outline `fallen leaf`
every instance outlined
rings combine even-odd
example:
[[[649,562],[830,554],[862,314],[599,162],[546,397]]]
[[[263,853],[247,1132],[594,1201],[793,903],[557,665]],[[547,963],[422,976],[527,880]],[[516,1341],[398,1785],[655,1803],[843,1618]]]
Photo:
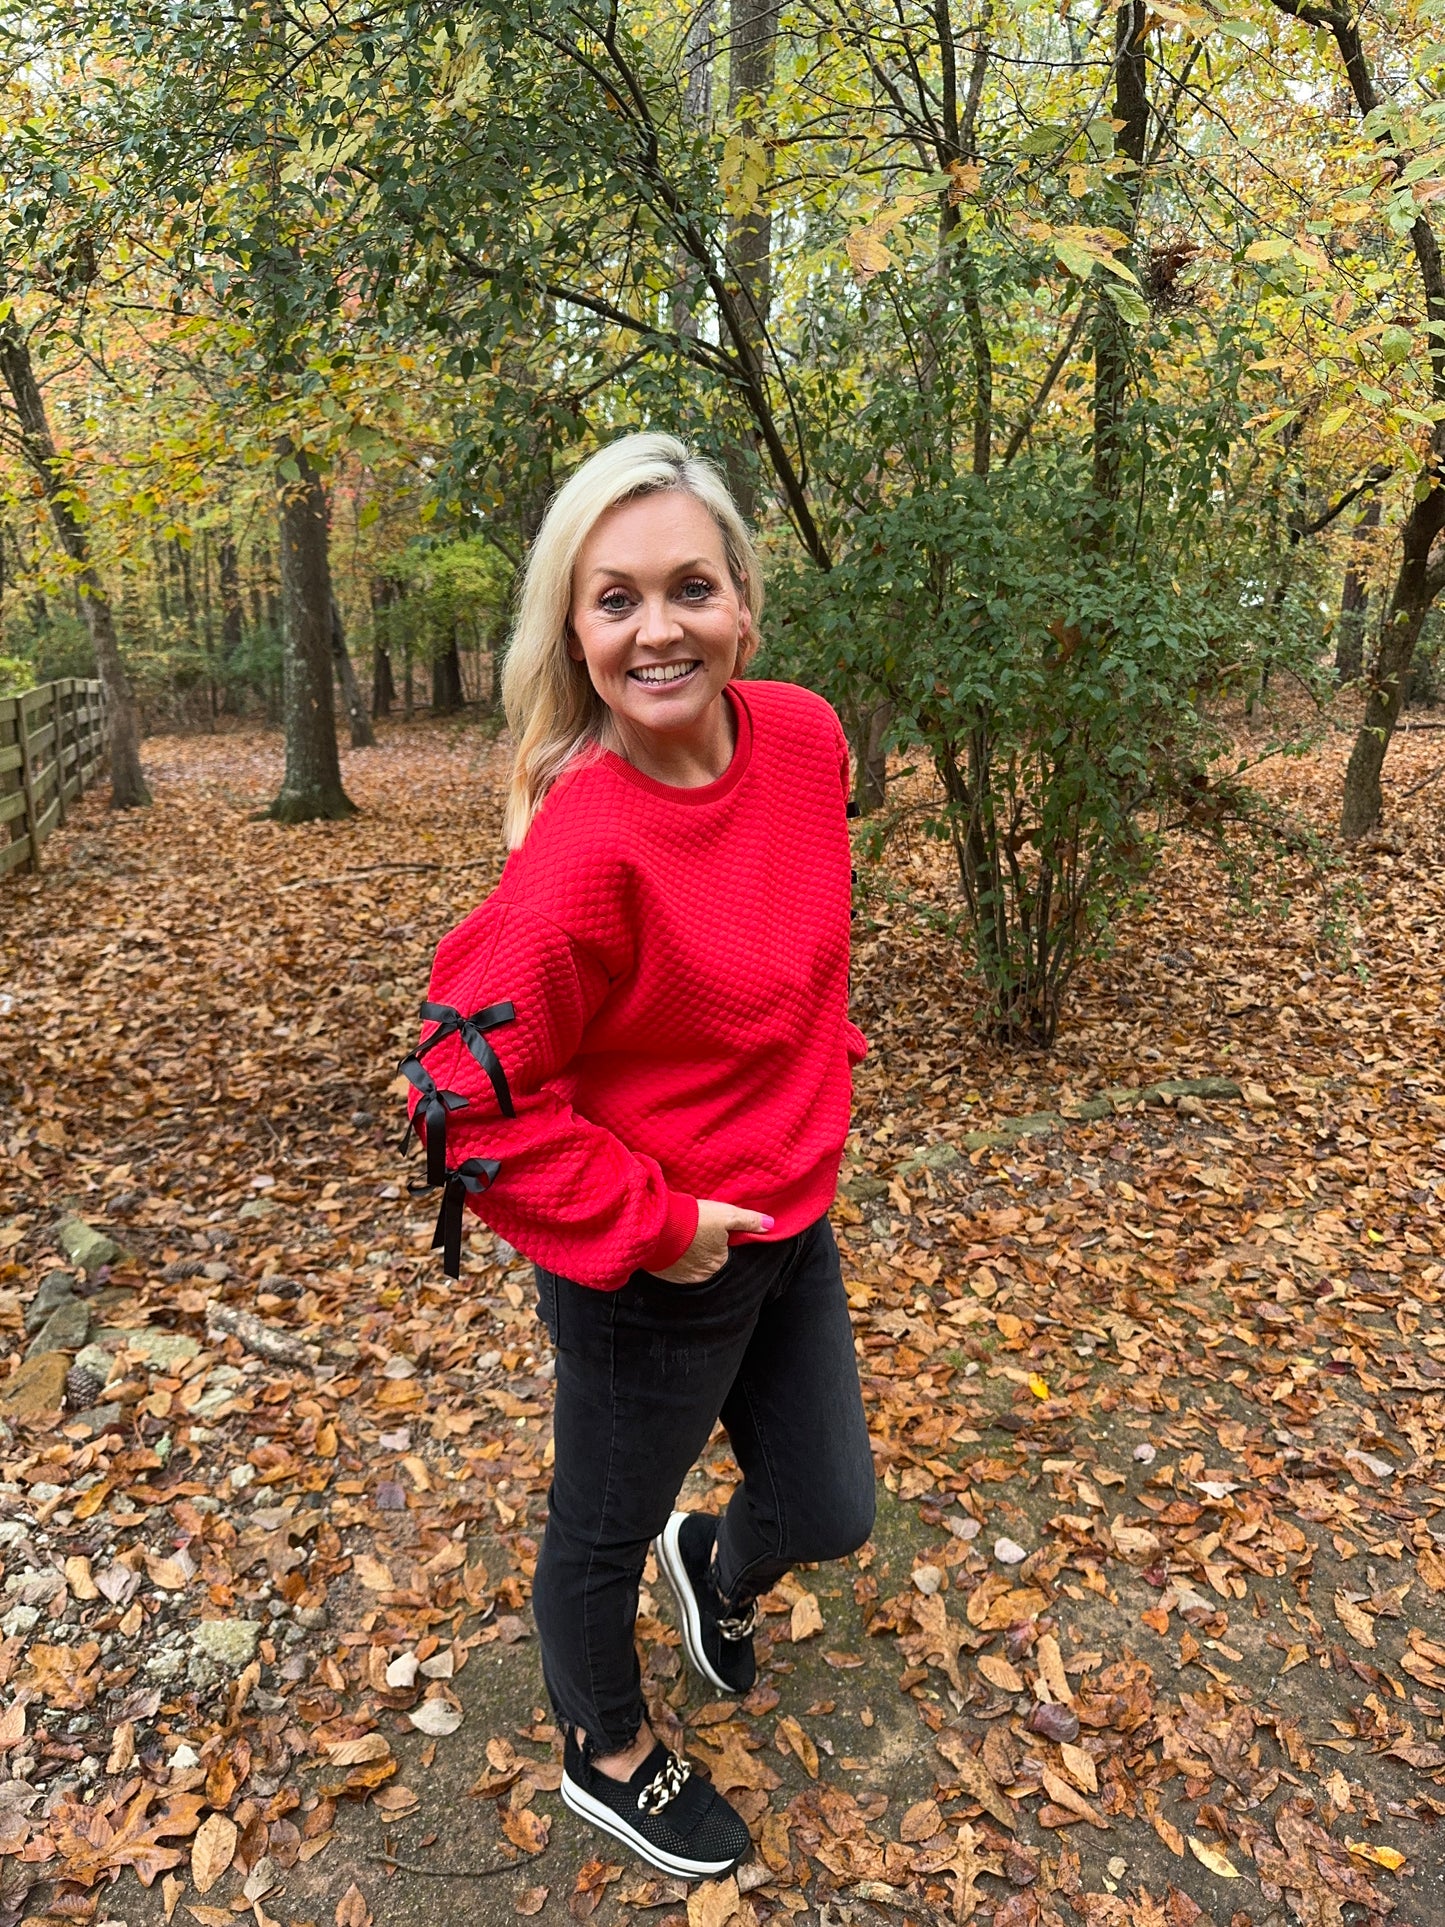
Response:
[[[1220,1848],[1205,1844],[1190,1834],[1188,1838],[1188,1846],[1195,1859],[1219,1877],[1233,1879],[1240,1877],[1238,1870]]]
[[[335,1927],[371,1927],[372,1914],[358,1886],[352,1881],[335,1908]]]
[[[224,1814],[213,1813],[202,1823],[191,1844],[191,1876],[197,1891],[204,1895],[229,1868],[234,1858],[239,1835],[235,1823]]]
[[[1075,1784],[1085,1793],[1098,1793],[1097,1771],[1093,1756],[1080,1746],[1064,1743],[1060,1747],[1061,1758],[1066,1771]]]
[[[544,1851],[549,1839],[550,1821],[530,1807],[515,1809],[504,1806],[500,1811],[500,1824],[506,1838],[523,1851],[531,1855],[538,1855]]]
[[[461,1708],[442,1697],[424,1701],[407,1714],[408,1721],[419,1731],[432,1737],[442,1737],[455,1733],[464,1720]]]
[[[790,1620],[790,1638],[794,1643],[803,1641],[823,1631],[824,1624],[816,1595],[810,1592],[802,1595],[793,1605]]]
[[[335,1742],[327,1748],[326,1758],[329,1764],[339,1767],[348,1767],[386,1758],[390,1755],[390,1743],[384,1734],[374,1731],[352,1739]]]
[[[819,1762],[817,1748],[796,1719],[790,1715],[779,1720],[777,1730],[779,1738],[794,1755],[811,1779],[818,1778]]]
[[[545,1906],[549,1897],[550,1889],[546,1886],[532,1886],[523,1890],[516,1900],[514,1906],[515,1913],[523,1917],[530,1917],[540,1913]]]
[[[961,1788],[975,1799],[991,1817],[1010,1830],[1017,1826],[1013,1811],[989,1775],[982,1761],[969,1752],[962,1734],[955,1729],[946,1728],[935,1737],[935,1748],[954,1770],[954,1778]]]
[[[367,1589],[380,1592],[394,1590],[395,1584],[391,1569],[383,1562],[364,1554],[356,1554],[353,1558],[353,1571],[360,1584]]]
[[[1406,1863],[1406,1855],[1395,1849],[1346,1839],[1344,1844],[1351,1855],[1368,1861],[1386,1870],[1397,1873]]]
[[[931,1838],[941,1830],[943,1825],[942,1815],[937,1802],[932,1799],[925,1799],[908,1808],[899,1822],[899,1840],[908,1843],[916,1843]]]
[[[1364,1647],[1372,1650],[1376,1644],[1373,1620],[1357,1603],[1350,1601],[1343,1591],[1336,1591],[1333,1602],[1335,1614],[1348,1633]]]
[[[727,1927],[739,1910],[740,1898],[737,1880],[730,1876],[722,1880],[703,1882],[691,1888],[687,1898],[687,1927]]]
[[[1021,1674],[1002,1656],[986,1654],[978,1657],[975,1663],[979,1672],[988,1682],[1004,1692],[1018,1694],[1024,1690],[1025,1683]]]

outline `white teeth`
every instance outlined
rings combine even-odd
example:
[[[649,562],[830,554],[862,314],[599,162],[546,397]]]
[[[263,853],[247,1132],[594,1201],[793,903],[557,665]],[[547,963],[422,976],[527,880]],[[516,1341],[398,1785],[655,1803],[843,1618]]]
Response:
[[[653,684],[665,684],[679,680],[690,673],[697,665],[692,662],[650,666],[629,672],[637,680]]]

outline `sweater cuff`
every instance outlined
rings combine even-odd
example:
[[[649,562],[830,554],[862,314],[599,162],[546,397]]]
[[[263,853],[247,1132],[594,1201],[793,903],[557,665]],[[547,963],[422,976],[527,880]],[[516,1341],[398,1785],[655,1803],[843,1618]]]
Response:
[[[652,1272],[666,1270],[680,1258],[695,1238],[698,1226],[698,1204],[696,1199],[688,1194],[670,1190],[667,1194],[667,1212],[664,1226],[653,1246],[645,1252],[640,1262],[640,1268]]]

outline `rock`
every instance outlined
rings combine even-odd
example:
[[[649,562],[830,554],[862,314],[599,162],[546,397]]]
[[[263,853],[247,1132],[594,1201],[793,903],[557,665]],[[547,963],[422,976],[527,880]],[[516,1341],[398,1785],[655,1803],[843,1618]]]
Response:
[[[115,1241],[77,1217],[71,1217],[62,1221],[57,1230],[57,1239],[70,1263],[90,1276],[120,1257],[121,1249]]]
[[[121,1335],[130,1350],[140,1353],[149,1367],[157,1371],[168,1371],[178,1364],[195,1357],[201,1349],[199,1342],[190,1336],[152,1327],[124,1331]]]
[[[0,1419],[11,1421],[33,1420],[59,1410],[63,1403],[65,1378],[70,1366],[70,1359],[64,1352],[47,1352],[27,1359],[11,1377],[0,1385]]]
[[[58,1304],[27,1349],[26,1358],[34,1358],[44,1353],[65,1351],[76,1352],[85,1346],[90,1329],[90,1310],[81,1300],[71,1297]]]
[[[27,1335],[32,1335],[41,1329],[53,1313],[64,1303],[74,1299],[76,1281],[72,1273],[56,1270],[48,1273],[43,1277],[39,1287],[24,1313],[24,1329]]]
[[[1042,1112],[1003,1120],[995,1129],[967,1133],[961,1141],[966,1150],[1009,1147],[1028,1137],[1048,1135],[1061,1128],[1065,1121],[1059,1113]]]
[[[7,1638],[22,1636],[32,1631],[40,1617],[40,1608],[33,1606],[16,1605],[0,1619],[0,1632]]]
[[[868,1173],[860,1173],[844,1182],[840,1187],[842,1195],[857,1204],[868,1203],[887,1194],[888,1186],[884,1179]]]
[[[221,1260],[214,1260],[202,1266],[200,1275],[209,1282],[216,1283],[223,1283],[229,1279],[232,1274],[230,1266]]]
[[[95,1342],[86,1345],[78,1352],[75,1361],[75,1369],[84,1370],[100,1380],[103,1388],[114,1374],[114,1344],[108,1345]]]
[[[118,1403],[103,1403],[75,1414],[68,1422],[68,1426],[84,1426],[89,1436],[95,1438],[110,1430],[120,1428],[123,1422],[124,1408]]]
[[[243,1222],[264,1219],[273,1215],[282,1207],[270,1200],[257,1198],[247,1201],[241,1205],[236,1215],[238,1221]]]
[[[255,1658],[262,1629],[261,1622],[241,1619],[223,1619],[203,1622],[194,1629],[191,1642],[197,1653],[219,1665],[237,1670],[246,1666]]]
[[[954,1145],[946,1141],[940,1141],[925,1147],[903,1160],[897,1167],[899,1176],[910,1176],[922,1170],[941,1172],[955,1168],[962,1160],[961,1154]],[[887,1190],[887,1185],[875,1180],[879,1185],[879,1191],[869,1190],[865,1195],[870,1197],[879,1195]]]
[[[1110,1098],[1106,1096],[1098,1096],[1065,1107],[1061,1114],[1069,1121],[1098,1121],[1113,1114],[1114,1106]]]
[[[995,1558],[1001,1563],[1009,1565],[1020,1564],[1028,1557],[1027,1550],[1011,1538],[1001,1537],[995,1542],[994,1549]]]
[[[311,1631],[323,1630],[330,1625],[330,1612],[324,1605],[315,1607],[297,1607],[293,1609],[293,1616],[298,1626]]]

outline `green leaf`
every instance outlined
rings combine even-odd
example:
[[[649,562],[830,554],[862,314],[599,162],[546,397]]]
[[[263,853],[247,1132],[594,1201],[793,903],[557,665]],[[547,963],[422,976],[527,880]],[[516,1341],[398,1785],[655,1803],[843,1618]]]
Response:
[[[1124,320],[1134,326],[1144,326],[1150,321],[1150,308],[1136,287],[1113,281],[1102,283],[1102,290]]]

